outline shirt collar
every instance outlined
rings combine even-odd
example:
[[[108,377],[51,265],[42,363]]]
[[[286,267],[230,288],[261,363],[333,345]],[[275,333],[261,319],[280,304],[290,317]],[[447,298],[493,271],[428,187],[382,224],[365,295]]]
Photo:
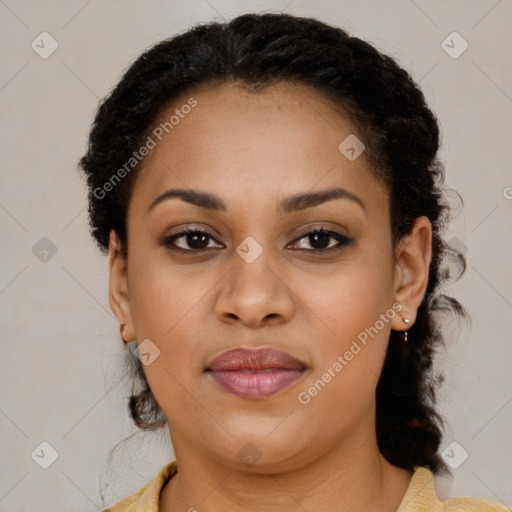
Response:
[[[442,512],[444,508],[443,504],[439,499],[436,493],[434,478],[433,473],[427,468],[416,466],[408,488],[396,512],[417,512],[421,511],[438,512]]]

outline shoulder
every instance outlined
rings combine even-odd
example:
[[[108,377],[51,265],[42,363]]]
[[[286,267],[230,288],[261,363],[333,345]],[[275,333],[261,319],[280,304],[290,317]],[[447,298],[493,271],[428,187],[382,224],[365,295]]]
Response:
[[[507,512],[512,512],[512,510],[508,507],[493,501],[474,498],[452,498],[445,501],[440,501],[436,492],[434,477],[432,473],[429,469],[418,466],[415,469],[407,491],[397,512]]]
[[[493,501],[474,498],[453,498],[444,502],[444,510],[447,512],[511,512],[511,508],[505,506]]]
[[[168,481],[177,471],[177,466],[176,459],[162,467],[155,477],[143,486],[143,487],[133,494],[124,498],[107,508],[102,510],[102,512],[158,512],[159,497],[162,489]]]

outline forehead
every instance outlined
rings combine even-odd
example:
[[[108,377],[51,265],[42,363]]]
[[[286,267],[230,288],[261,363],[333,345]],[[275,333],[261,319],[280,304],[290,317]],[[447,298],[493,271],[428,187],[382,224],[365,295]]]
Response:
[[[357,136],[356,129],[332,102],[308,86],[281,82],[257,93],[232,82],[212,88],[195,90],[185,94],[161,112],[150,133],[155,145],[144,160],[132,197],[134,203],[149,205],[154,198],[168,188],[178,187],[205,190],[226,198],[227,203],[241,201],[261,201],[262,205],[277,198],[314,189],[340,186],[367,196],[373,206],[385,197],[386,192],[370,171],[364,152],[353,161],[339,148],[343,141]]]

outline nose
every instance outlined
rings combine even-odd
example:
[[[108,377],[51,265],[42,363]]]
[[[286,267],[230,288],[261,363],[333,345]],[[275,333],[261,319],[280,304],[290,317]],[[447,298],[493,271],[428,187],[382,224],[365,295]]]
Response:
[[[232,270],[228,273],[216,301],[215,308],[216,316],[223,322],[235,324],[240,323],[252,328],[256,328],[289,322],[295,309],[295,305],[292,292],[283,279],[282,272],[270,266],[270,260],[264,251],[256,260],[249,263],[236,253],[233,254]]]

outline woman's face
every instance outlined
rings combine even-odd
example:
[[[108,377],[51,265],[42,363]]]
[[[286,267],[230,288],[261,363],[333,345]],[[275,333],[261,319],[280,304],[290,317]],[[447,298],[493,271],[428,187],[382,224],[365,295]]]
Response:
[[[304,86],[281,84],[262,93],[250,93],[230,83],[217,88],[189,94],[162,114],[157,126],[180,110],[179,121],[166,131],[152,131],[156,145],[146,157],[128,208],[128,266],[119,255],[111,259],[111,305],[129,333],[137,338],[148,381],[157,400],[166,415],[175,451],[220,461],[228,467],[255,466],[271,472],[296,467],[327,453],[360,449],[362,443],[375,441],[375,390],[384,360],[391,328],[403,329],[404,306],[412,309],[405,292],[420,273],[393,263],[387,188],[371,174],[352,125],[314,91]],[[428,270],[429,256],[427,248],[417,256]],[[258,348],[280,350],[289,356],[267,351],[260,357]],[[192,97],[198,102],[193,108],[180,109]],[[216,360],[223,352],[246,348]],[[190,229],[200,230],[200,234],[178,234]],[[163,195],[172,189],[183,193]],[[320,227],[324,232],[309,234]],[[415,261],[409,256],[404,265]]]

